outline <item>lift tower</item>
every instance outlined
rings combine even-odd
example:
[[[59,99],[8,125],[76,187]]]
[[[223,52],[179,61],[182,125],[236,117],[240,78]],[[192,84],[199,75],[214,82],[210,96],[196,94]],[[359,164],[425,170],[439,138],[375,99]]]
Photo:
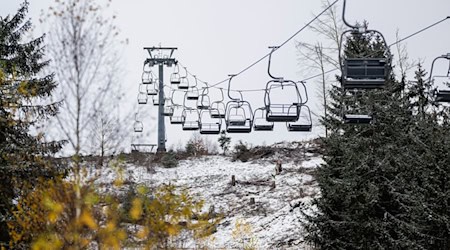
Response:
[[[149,54],[149,58],[146,59],[144,64],[149,64],[150,67],[157,65],[159,66],[159,83],[158,87],[159,91],[158,98],[159,96],[158,117],[158,143],[157,152],[166,152],[165,141],[166,143],[165,132],[165,126],[164,105],[165,104],[164,97],[165,99],[164,90],[164,65],[170,67],[178,62],[172,57],[174,52],[178,48],[170,47],[143,47]]]

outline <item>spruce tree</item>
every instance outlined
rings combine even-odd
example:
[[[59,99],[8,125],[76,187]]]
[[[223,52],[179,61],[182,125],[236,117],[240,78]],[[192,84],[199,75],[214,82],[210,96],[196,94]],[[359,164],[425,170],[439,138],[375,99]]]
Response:
[[[9,237],[6,222],[10,217],[11,210],[13,206],[13,200],[26,185],[32,185],[35,180],[40,177],[50,177],[55,174],[52,168],[45,164],[44,157],[59,151],[62,142],[43,142],[43,134],[30,133],[31,128],[56,114],[59,104],[46,101],[56,86],[52,75],[41,76],[42,70],[49,62],[43,60],[44,53],[43,44],[44,36],[28,41],[23,41],[31,28],[31,21],[25,19],[29,4],[26,0],[21,6],[16,14],[12,16],[0,17],[0,147],[0,244],[4,245],[9,242]]]
[[[450,177],[450,142],[449,109],[440,107],[433,101],[433,85],[425,79],[425,72],[419,64],[414,82],[406,83],[404,76],[401,81],[396,81],[392,72],[383,90],[367,90],[359,93],[345,90],[339,86],[334,87],[330,94],[333,100],[329,108],[331,115],[323,119],[323,123],[330,129],[331,135],[324,139],[324,164],[317,169],[317,176],[322,196],[312,201],[317,209],[315,213],[307,216],[307,239],[313,242],[322,249],[449,249],[450,231]],[[380,57],[383,45],[378,36],[369,33],[364,35],[352,35],[345,45],[345,55]],[[346,109],[373,114],[374,119],[373,123],[365,125],[346,124],[341,117]]]
[[[410,132],[414,123],[408,100],[404,95],[405,83],[396,81],[395,76],[391,73],[384,88],[379,90],[351,91],[345,90],[339,86],[334,87],[330,93],[333,101],[329,108],[331,115],[323,119],[323,123],[330,129],[331,135],[324,140],[324,165],[317,169],[317,176],[322,196],[313,202],[319,211],[312,216],[308,216],[309,239],[324,249],[394,249],[414,247],[414,233],[404,221],[409,221],[409,208],[418,206],[412,196],[408,194],[407,183],[403,183],[409,172],[408,168],[412,161],[409,152],[409,147],[413,146]],[[373,32],[363,34],[354,34],[348,39],[344,49],[346,55],[379,58],[385,56],[383,41]],[[362,125],[347,124],[342,120],[343,113],[355,110],[359,113],[372,114],[374,118],[372,124]]]

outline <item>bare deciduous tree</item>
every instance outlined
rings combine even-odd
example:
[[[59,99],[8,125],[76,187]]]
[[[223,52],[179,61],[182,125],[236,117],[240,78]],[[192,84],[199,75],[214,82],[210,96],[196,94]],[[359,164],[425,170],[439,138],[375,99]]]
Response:
[[[48,46],[49,56],[52,61],[51,65],[60,86],[59,98],[65,102],[56,120],[56,124],[60,132],[69,142],[75,155],[83,153],[98,153],[103,156],[110,147],[122,139],[120,117],[119,107],[118,103],[123,95],[120,85],[120,69],[119,50],[122,42],[118,38],[118,30],[114,23],[116,16],[109,11],[110,1],[79,0],[57,1],[47,12],[43,12],[41,22],[48,25]]]
[[[323,108],[324,116],[327,116],[327,93],[332,82],[334,81],[327,77],[327,71],[330,69],[340,68],[340,64],[338,56],[341,42],[341,35],[345,27],[339,17],[338,7],[333,6],[319,18],[315,24],[311,26],[311,30],[318,35],[322,43],[311,44],[302,42],[297,42],[296,46],[301,61],[309,61],[302,69],[312,72],[318,72],[322,77],[318,80],[321,84],[319,91],[319,96],[321,96],[323,100]],[[331,4],[329,0],[322,0],[322,6],[327,7]],[[325,127],[325,136],[327,136],[327,130]]]

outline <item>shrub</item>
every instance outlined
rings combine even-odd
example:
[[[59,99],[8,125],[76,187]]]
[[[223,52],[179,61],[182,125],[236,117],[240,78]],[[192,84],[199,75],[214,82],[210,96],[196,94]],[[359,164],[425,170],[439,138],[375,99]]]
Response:
[[[234,160],[239,160],[243,162],[247,162],[252,156],[251,148],[249,148],[248,144],[244,143],[241,141],[240,141],[234,146],[233,159]]]
[[[162,156],[161,161],[162,166],[163,166],[167,168],[173,168],[178,166],[178,162],[177,155],[174,151],[170,150]]]

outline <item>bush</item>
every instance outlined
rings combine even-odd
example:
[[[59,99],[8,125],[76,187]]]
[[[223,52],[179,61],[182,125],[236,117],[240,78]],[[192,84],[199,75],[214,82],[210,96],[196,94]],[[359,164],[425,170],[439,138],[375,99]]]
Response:
[[[239,160],[243,162],[245,162],[249,161],[252,156],[251,148],[249,148],[248,144],[244,143],[241,141],[240,141],[234,146],[233,159],[234,160]]]
[[[187,156],[193,156],[195,157],[208,154],[208,149],[206,146],[205,142],[202,137],[198,134],[194,134],[191,139],[187,142],[185,149]]]
[[[170,150],[162,156],[161,161],[162,166],[163,166],[167,168],[173,168],[178,166],[178,162],[177,155],[174,151]]]

